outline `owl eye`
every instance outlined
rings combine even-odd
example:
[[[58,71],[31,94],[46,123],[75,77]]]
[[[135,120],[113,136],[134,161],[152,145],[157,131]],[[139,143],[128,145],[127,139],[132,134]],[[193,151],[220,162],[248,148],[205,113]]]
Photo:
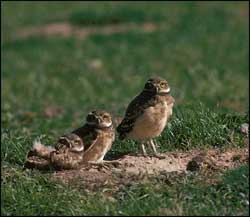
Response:
[[[109,118],[109,116],[105,115],[103,117],[104,120],[108,120]]]
[[[162,82],[161,84],[160,82],[160,87],[166,87],[166,83]]]

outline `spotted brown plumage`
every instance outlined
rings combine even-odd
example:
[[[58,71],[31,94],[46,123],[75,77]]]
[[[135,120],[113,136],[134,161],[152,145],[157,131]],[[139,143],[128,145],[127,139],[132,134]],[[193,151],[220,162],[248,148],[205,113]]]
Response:
[[[82,139],[77,135],[73,133],[69,133],[60,137],[55,145],[55,151],[51,152],[50,159],[50,161],[53,167],[57,169],[72,169],[77,167],[82,162],[82,158],[84,150],[84,143]]]
[[[83,141],[77,134],[71,133],[69,134],[67,134],[60,137],[55,145],[55,149],[58,151],[64,152],[64,150],[70,150],[74,152],[80,152],[84,150],[84,145]]]
[[[85,143],[85,147],[83,157],[83,162],[101,162],[106,154],[110,149],[114,140],[115,136],[115,132],[114,131],[112,122],[112,118],[110,114],[102,110],[96,110],[89,113],[86,119],[86,124],[83,126],[72,132],[80,136]]]
[[[106,154],[110,149],[114,140],[114,131],[110,114],[102,110],[96,110],[91,112],[87,115],[86,122],[83,126],[75,130],[71,133],[61,136],[53,147],[44,145],[39,142],[35,142],[33,149],[29,152],[25,166],[29,168],[37,168],[39,169],[51,167],[58,169],[73,169],[78,167],[82,163],[93,162],[97,163],[101,163],[103,159]]]
[[[119,133],[119,139],[124,140],[122,139],[128,138],[138,140],[142,142],[147,141],[150,145],[156,156],[157,152],[155,146],[153,142],[153,138],[159,136],[164,129],[170,116],[172,115],[172,109],[174,102],[174,98],[170,94],[170,88],[166,80],[162,78],[158,77],[154,77],[149,79],[146,83],[142,92],[131,101],[126,110],[124,118],[117,128],[117,132]],[[144,144],[142,144],[142,149],[145,156],[146,154]]]

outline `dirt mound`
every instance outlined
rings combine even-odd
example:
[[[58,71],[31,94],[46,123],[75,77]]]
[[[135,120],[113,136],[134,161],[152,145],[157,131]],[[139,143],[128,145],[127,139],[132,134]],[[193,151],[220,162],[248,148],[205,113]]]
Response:
[[[142,156],[126,155],[118,160],[120,164],[116,166],[105,167],[101,166],[82,166],[79,170],[63,171],[58,171],[53,174],[53,178],[67,183],[79,185],[87,189],[93,189],[97,187],[110,185],[118,187],[121,184],[125,184],[132,181],[139,180],[143,180],[145,177],[158,175],[158,174],[174,172],[178,173],[182,173],[188,170],[192,171],[205,169],[214,170],[223,170],[237,167],[246,163],[249,162],[249,147],[238,149],[231,149],[224,151],[212,149],[208,150],[197,150],[186,152],[170,152],[162,154],[166,159],[159,159],[155,157],[149,157],[147,158]],[[192,165],[196,165],[193,169]]]

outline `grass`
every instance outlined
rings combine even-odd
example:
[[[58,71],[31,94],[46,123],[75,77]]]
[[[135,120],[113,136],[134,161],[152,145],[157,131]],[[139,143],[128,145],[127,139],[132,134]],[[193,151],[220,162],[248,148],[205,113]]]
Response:
[[[217,183],[212,185],[204,185],[204,178],[208,180],[208,177],[201,174],[183,174],[182,176],[174,174],[169,174],[159,179],[155,179],[150,182],[133,184],[134,185],[120,187],[119,190],[112,194],[112,201],[103,195],[102,189],[97,190],[94,194],[87,193],[83,190],[77,190],[59,183],[49,181],[47,175],[42,175],[35,171],[29,171],[21,172],[17,169],[13,170],[10,177],[4,175],[2,183],[2,214],[7,215],[28,215],[32,214],[41,215],[160,215],[246,215],[249,211],[249,167],[245,166],[234,170],[228,171],[223,174],[215,174]]]
[[[239,126],[243,123],[249,123],[249,23],[247,15],[249,3],[245,2],[215,3],[182,2],[178,3],[150,2],[146,4],[137,3],[132,7],[130,2],[114,3],[106,2],[102,3],[68,2],[61,4],[45,2],[35,3],[1,2],[2,17],[1,70],[1,125],[1,154],[3,173],[1,185],[1,214],[6,215],[57,215],[110,214],[114,215],[145,214],[153,214],[218,215],[246,215],[250,209],[247,204],[249,195],[247,167],[226,172],[218,185],[202,186],[207,177],[201,174],[194,174],[174,177],[171,187],[156,179],[146,184],[138,183],[125,187],[115,194],[116,202],[108,202],[102,192],[98,192],[93,196],[76,188],[51,181],[48,174],[37,171],[22,171],[21,167],[34,139],[40,137],[44,143],[53,144],[58,136],[70,131],[84,123],[86,113],[95,108],[102,108],[110,112],[115,117],[121,117],[128,103],[142,88],[146,80],[152,75],[159,75],[166,78],[171,86],[176,103],[171,121],[161,136],[157,139],[160,151],[172,151],[211,148],[243,147],[243,135],[239,133]],[[74,37],[64,38],[56,36],[42,37],[36,36],[23,39],[16,38],[18,30],[27,27],[44,25],[56,22],[68,22],[80,26],[93,25],[97,28],[104,25],[126,25],[131,22],[140,25],[147,21],[162,26],[149,34],[134,30],[106,35],[96,33],[83,41]],[[120,142],[116,140],[107,158],[127,152],[138,152],[139,146],[133,141]],[[43,111],[48,104],[63,107],[64,112],[53,118],[44,118]],[[100,63],[98,68],[93,65],[96,61]]]
[[[102,5],[105,7],[100,7],[96,8],[92,7],[85,7],[80,11],[73,12],[69,18],[69,22],[75,25],[90,26],[94,25],[99,26],[110,24],[117,24],[132,23],[155,22],[160,22],[163,17],[161,13],[157,13],[157,11],[152,9],[149,13],[145,14],[146,8],[138,5],[140,4],[136,4],[135,7],[131,7],[128,5],[115,5],[115,7],[111,5]],[[161,7],[157,7],[158,9]]]

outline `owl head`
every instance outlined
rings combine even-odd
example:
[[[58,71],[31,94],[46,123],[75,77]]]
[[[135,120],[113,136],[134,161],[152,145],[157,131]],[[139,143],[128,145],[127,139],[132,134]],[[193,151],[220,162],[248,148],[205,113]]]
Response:
[[[68,150],[75,152],[80,152],[84,150],[84,145],[82,139],[78,136],[75,134],[71,133],[69,134],[68,134],[61,136],[57,142],[57,146],[56,144],[57,150],[58,150],[62,151],[66,149],[70,149]]]
[[[107,128],[112,126],[112,119],[111,115],[107,112],[103,110],[94,110],[89,113],[88,114],[86,120],[87,124],[94,126],[98,128]]]
[[[151,93],[160,94],[166,94],[170,93],[170,86],[169,86],[167,81],[164,79],[160,77],[153,77],[149,79],[148,79],[144,87],[144,91],[153,92]]]

